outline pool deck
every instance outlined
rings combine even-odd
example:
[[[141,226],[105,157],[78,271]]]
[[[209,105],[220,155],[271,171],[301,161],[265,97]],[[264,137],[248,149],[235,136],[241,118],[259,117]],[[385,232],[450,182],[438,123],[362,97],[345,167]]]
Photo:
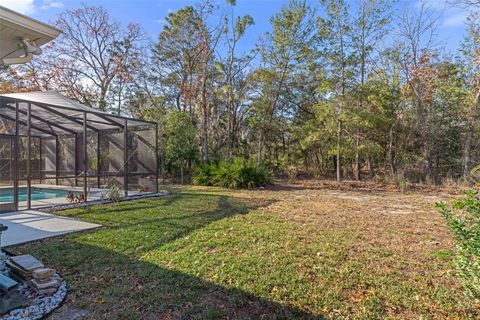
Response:
[[[83,231],[101,227],[101,225],[91,223],[32,210],[7,213],[0,214],[0,223],[8,226],[8,230],[3,233],[1,239],[2,247],[7,247],[58,236],[74,232]]]
[[[38,209],[48,207],[63,205],[69,203],[65,197],[54,197],[56,198],[38,199],[32,199],[31,204],[31,209]],[[41,184],[35,184],[31,186],[34,188],[40,188],[57,190],[66,191],[79,192],[83,192],[83,187],[72,187],[59,185]],[[89,201],[102,199],[102,195],[106,194],[108,190],[104,188],[95,188],[91,187],[93,188],[89,188],[88,199]],[[27,201],[19,201],[19,209],[23,210],[27,208]],[[143,193],[134,191],[129,191],[129,195],[138,195]],[[0,187],[0,189],[5,188],[12,188],[10,187]]]

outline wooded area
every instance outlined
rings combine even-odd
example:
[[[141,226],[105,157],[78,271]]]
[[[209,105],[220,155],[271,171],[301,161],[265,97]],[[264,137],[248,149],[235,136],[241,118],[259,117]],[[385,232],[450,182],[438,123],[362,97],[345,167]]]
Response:
[[[389,0],[359,0],[355,7],[351,7],[343,0],[321,0],[317,6],[303,0],[292,0],[270,18],[271,29],[247,50],[240,43],[254,23],[252,16],[235,16],[235,0],[220,3],[206,0],[170,13],[157,39],[151,40],[139,24],[122,25],[103,8],[83,6],[75,10],[65,10],[54,23],[64,33],[45,50],[44,54],[28,65],[1,70],[0,92],[57,90],[86,105],[116,114],[129,114],[159,123],[162,165],[171,173],[178,173],[208,161],[243,158],[268,168],[277,175],[330,177],[338,180],[375,178],[381,181],[438,184],[448,180],[472,180],[472,170],[480,161],[479,143],[480,87],[480,0],[465,0],[452,3],[468,11],[468,32],[457,52],[448,52],[439,44],[436,29],[439,18],[426,4],[394,11],[394,2]]]

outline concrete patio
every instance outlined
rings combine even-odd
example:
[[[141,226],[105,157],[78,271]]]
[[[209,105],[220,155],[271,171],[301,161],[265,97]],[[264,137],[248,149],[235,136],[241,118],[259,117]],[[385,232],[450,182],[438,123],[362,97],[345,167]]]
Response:
[[[1,243],[3,247],[7,247],[29,242],[80,231],[88,230],[100,227],[100,225],[81,221],[38,211],[31,210],[29,211],[24,211],[0,214],[0,223],[8,226],[8,230],[2,234]]]

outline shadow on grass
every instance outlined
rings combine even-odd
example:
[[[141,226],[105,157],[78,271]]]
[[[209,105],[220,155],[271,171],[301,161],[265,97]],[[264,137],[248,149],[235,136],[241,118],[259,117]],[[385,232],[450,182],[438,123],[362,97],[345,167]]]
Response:
[[[33,252],[48,263],[54,263],[66,251],[73,252],[78,258],[75,268],[66,268],[62,265],[55,265],[66,277],[70,287],[68,306],[85,309],[90,313],[90,319],[248,319],[320,319],[306,312],[257,297],[237,289],[229,289],[189,274],[169,269],[97,247],[76,243],[68,243],[57,253]]]
[[[220,199],[218,208],[228,209],[231,205],[231,200],[244,205],[245,209],[254,209],[272,204],[275,200],[258,200],[252,201],[252,199],[248,198],[233,197],[208,193],[176,193],[169,195],[163,195],[157,198],[151,198],[136,200],[125,201],[117,203],[89,206],[81,208],[76,208],[65,211],[67,216],[80,218],[92,214],[107,214],[111,213],[120,214],[125,214],[131,212],[138,212],[139,210],[156,209],[164,208],[175,205],[177,201],[188,199],[194,201],[200,198],[204,200],[209,198],[215,200]]]
[[[240,199],[234,199],[224,196],[212,195],[176,194],[174,199],[161,199],[111,206],[97,213],[93,210],[81,210],[77,213],[93,222],[104,223],[112,220],[117,223],[88,233],[76,234],[57,239],[53,239],[12,249],[17,253],[29,253],[39,258],[47,265],[55,268],[66,277],[69,287],[69,298],[66,306],[86,309],[89,313],[89,319],[284,319],[298,318],[305,319],[317,319],[320,318],[298,309],[258,297],[238,289],[224,287],[187,272],[182,272],[168,268],[168,261],[162,261],[161,257],[151,263],[142,260],[143,255],[218,220],[241,214],[246,214],[251,210],[267,205],[271,201],[262,201],[246,204]]]

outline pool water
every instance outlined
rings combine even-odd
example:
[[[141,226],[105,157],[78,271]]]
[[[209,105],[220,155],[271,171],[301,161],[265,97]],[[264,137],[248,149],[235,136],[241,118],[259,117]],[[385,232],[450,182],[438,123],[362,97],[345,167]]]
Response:
[[[41,200],[45,199],[66,197],[69,191],[55,189],[41,188],[33,187],[31,191],[31,200]],[[10,203],[14,202],[13,192],[13,188],[2,188],[0,191],[0,202]],[[27,201],[27,188],[19,188],[19,201]]]

